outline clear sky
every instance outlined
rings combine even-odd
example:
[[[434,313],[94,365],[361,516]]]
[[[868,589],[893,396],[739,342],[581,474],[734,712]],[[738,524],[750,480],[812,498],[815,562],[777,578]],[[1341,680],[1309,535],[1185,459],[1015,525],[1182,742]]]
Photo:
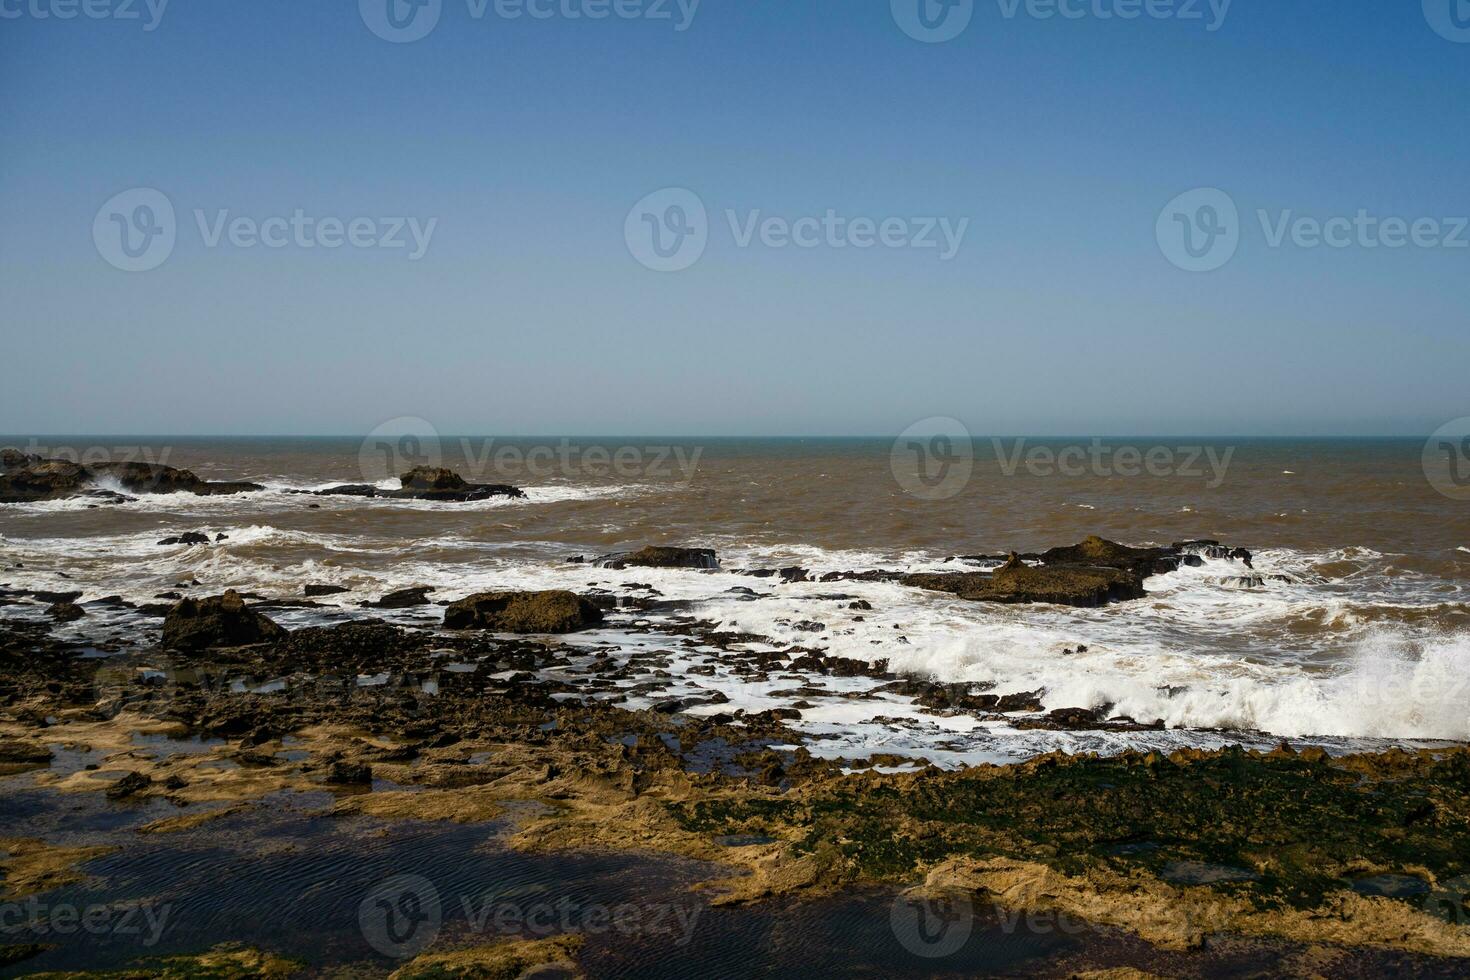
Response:
[[[933,415],[957,416],[975,433],[1421,434],[1470,411],[1470,246],[1459,216],[1470,215],[1470,1],[1415,0],[1202,0],[1062,0],[1072,16],[1039,17],[1056,5],[973,0],[973,9],[909,0],[664,0],[535,0],[538,16],[507,17],[506,0],[432,0],[429,8],[389,0],[174,0],[160,12],[143,0],[0,0],[0,319],[6,367],[0,386],[0,432],[362,433],[397,415],[423,416],[444,432],[678,434],[887,434]],[[162,217],[134,189],[157,190],[174,210],[171,251],[150,271],[124,271],[119,235],[151,249]],[[658,271],[637,234],[662,223],[708,243],[681,271]],[[1237,243],[1218,269],[1191,272],[1169,229]],[[1332,248],[1292,221],[1350,219],[1366,216]],[[667,195],[638,212],[639,199],[669,187],[688,189],[706,213],[671,212]],[[1421,242],[1391,249],[1386,217],[1418,222]],[[1239,218],[1202,208],[1219,197],[1173,199],[1198,187],[1222,190]],[[809,248],[784,243],[780,224],[745,234],[768,217],[788,223]],[[886,218],[894,246],[857,247]],[[330,241],[356,218],[361,245]],[[285,230],[298,208],[311,231]]]

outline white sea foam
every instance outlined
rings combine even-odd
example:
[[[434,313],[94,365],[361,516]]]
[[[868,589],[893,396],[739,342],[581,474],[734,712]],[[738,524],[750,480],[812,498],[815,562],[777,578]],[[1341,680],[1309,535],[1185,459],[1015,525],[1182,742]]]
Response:
[[[892,670],[984,684],[997,694],[1044,690],[1047,707],[1103,707],[1144,722],[1161,719],[1175,731],[1124,734],[1028,732],[969,718],[938,719],[892,698],[823,702],[799,723],[816,737],[812,751],[845,757],[880,751],[966,762],[1008,759],[1060,747],[1110,752],[1130,745],[1161,748],[1249,740],[1239,729],[1292,737],[1470,740],[1470,637],[1421,625],[1470,612],[1464,587],[1418,576],[1381,574],[1395,557],[1359,547],[1313,553],[1268,548],[1255,554],[1255,572],[1268,577],[1262,588],[1229,589],[1228,580],[1252,573],[1238,561],[1212,560],[1147,580],[1147,598],[1097,609],[982,604],[884,582],[790,583],[735,574],[733,569],[799,565],[813,572],[868,569],[955,570],[944,554],[926,551],[832,550],[796,542],[757,546],[716,539],[726,570],[711,573],[641,568],[621,571],[565,562],[561,550],[526,540],[481,540],[465,528],[416,539],[361,533],[325,533],[275,526],[255,511],[243,523],[199,522],[228,539],[205,546],[159,546],[178,525],[94,538],[3,536],[6,564],[22,563],[24,573],[7,572],[12,586],[58,590],[81,588],[87,599],[114,593],[143,603],[178,581],[198,579],[205,591],[234,587],[274,597],[300,597],[307,583],[335,584],[350,591],[323,601],[348,611],[395,588],[433,584],[445,600],[488,589],[600,588],[626,593],[633,583],[647,583],[666,599],[694,601],[694,613],[729,628],[868,662],[886,658]],[[753,683],[737,674],[698,682],[731,698],[721,710],[780,707],[775,692],[791,682]],[[603,629],[578,641],[672,646],[658,636],[626,637]],[[431,608],[375,614],[423,623],[438,612]],[[286,625],[303,625],[319,614],[307,610],[276,613]],[[548,488],[543,500],[570,499],[583,488]],[[854,599],[867,600],[872,610],[849,610]],[[1390,614],[1404,610],[1434,613],[1416,618]],[[878,718],[907,719],[897,731]]]

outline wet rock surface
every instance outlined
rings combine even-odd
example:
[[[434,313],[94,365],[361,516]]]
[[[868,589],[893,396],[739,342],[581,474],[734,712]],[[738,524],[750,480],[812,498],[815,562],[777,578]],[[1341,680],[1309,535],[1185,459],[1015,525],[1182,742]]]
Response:
[[[1241,561],[1249,567],[1251,556],[1245,549],[1228,549],[1213,541],[1180,542],[1168,548],[1133,548],[1092,535],[1077,545],[1055,548],[1039,553],[960,557],[959,561],[978,562],[1003,561],[1001,566],[991,571],[916,574],[901,576],[902,584],[953,594],[968,600],[1007,603],[1047,603],[1080,607],[1093,607],[1145,597],[1144,579],[1201,563],[1201,554]]]
[[[0,503],[16,503],[59,499],[75,496],[95,496],[115,502],[125,499],[123,495],[97,484],[115,484],[128,493],[187,493],[203,496],[231,494],[263,490],[263,486],[241,482],[209,482],[189,471],[161,465],[132,462],[99,463],[86,466],[63,460],[45,460],[10,450],[5,457],[5,468],[0,474]]]
[[[232,590],[220,596],[200,599],[186,598],[172,606],[165,617],[162,640],[165,648],[196,651],[216,647],[233,647],[278,640],[286,637],[286,631],[264,615],[249,609],[240,595]]]
[[[525,498],[525,492],[519,488],[505,484],[472,484],[450,469],[433,467],[416,467],[400,476],[400,487],[396,490],[383,490],[371,484],[348,484],[315,491],[300,491],[321,496],[346,496],[368,498],[405,499],[459,503],[484,500],[496,497]]]
[[[720,565],[716,552],[711,549],[680,547],[648,546],[633,552],[601,556],[593,562],[602,567],[617,569],[632,567],[694,569],[718,569]]]

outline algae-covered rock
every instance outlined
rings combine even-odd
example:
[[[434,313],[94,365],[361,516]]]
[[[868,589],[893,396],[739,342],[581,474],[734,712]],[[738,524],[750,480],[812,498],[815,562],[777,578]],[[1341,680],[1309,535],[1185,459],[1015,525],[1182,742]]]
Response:
[[[163,628],[163,646],[167,648],[195,651],[216,647],[232,647],[279,640],[288,636],[287,631],[265,616],[248,608],[237,592],[230,590],[220,596],[200,599],[186,598],[175,604],[167,613]]]
[[[444,625],[450,629],[481,629],[511,633],[566,633],[587,628],[602,622],[602,611],[592,601],[568,591],[554,590],[537,592],[490,592],[475,594],[446,607]]]
[[[464,978],[468,980],[515,980],[535,968],[556,966],[561,968],[560,976],[579,977],[583,975],[576,962],[576,957],[583,943],[582,937],[574,935],[561,935],[539,940],[511,940],[487,946],[422,954],[390,975],[389,980],[442,980],[446,978]]]

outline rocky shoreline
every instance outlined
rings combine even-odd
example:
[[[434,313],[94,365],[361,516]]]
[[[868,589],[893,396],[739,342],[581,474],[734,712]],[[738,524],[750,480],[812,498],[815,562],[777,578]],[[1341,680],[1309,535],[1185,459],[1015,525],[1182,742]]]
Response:
[[[641,849],[715,862],[736,872],[714,884],[718,904],[815,897],[871,886],[956,890],[1017,909],[1052,909],[1135,934],[1164,949],[1192,949],[1218,935],[1470,957],[1470,752],[1463,748],[1331,758],[1319,749],[1046,756],[1018,765],[942,770],[905,757],[821,757],[795,727],[809,699],[844,697],[899,701],[924,714],[1070,731],[1151,731],[1162,722],[1117,716],[1105,708],[1048,703],[1047,691],[1008,695],[889,672],[886,661],[861,662],[724,631],[648,589],[597,593],[497,591],[443,600],[443,623],[413,629],[364,616],[339,625],[283,629],[269,611],[332,594],[312,587],[300,601],[235,594],[181,598],[134,612],[164,618],[157,647],[120,650],[106,638],[60,640],[46,623],[0,616],[0,773],[63,793],[103,793],[119,807],[164,800],[173,811],[152,833],[192,829],[281,792],[334,792],[333,813],[391,819],[470,822],[500,817],[529,801],[542,805],[518,820],[512,843],[530,851]],[[1250,553],[1204,540],[1142,550],[1094,538],[1038,554],[955,558],[969,570],[917,575],[879,569],[822,576],[821,581],[882,580],[986,602],[1052,602],[1084,606],[1138,599],[1144,579],[1213,553],[1250,567]],[[724,670],[751,682],[786,684],[792,706],[757,712],[724,704],[713,689],[664,697],[675,662],[666,650],[573,641],[613,617],[634,636],[654,611],[670,614],[656,638],[694,650],[688,677]],[[15,895],[46,890],[95,853],[58,853],[39,842],[1,845],[7,885]],[[657,547],[590,560],[599,567],[679,569],[692,576],[720,566],[713,550]],[[54,621],[77,622],[80,595],[5,589],[0,604],[49,606]],[[134,749],[137,736],[204,740],[208,750],[158,757]],[[380,599],[383,608],[432,607],[427,586]],[[850,618],[867,611],[852,597],[834,593],[828,604]],[[755,577],[808,581],[798,569],[746,569]],[[1413,882],[1389,895],[1375,882]]]
[[[8,448],[0,451],[0,504],[27,503],[80,498],[99,505],[135,502],[137,494],[190,494],[198,496],[221,496],[265,491],[264,485],[248,482],[217,482],[204,480],[191,471],[158,464],[134,462],[104,462],[85,465],[67,460],[49,459]],[[522,489],[506,484],[471,484],[450,469],[420,466],[401,474],[399,489],[385,490],[370,484],[345,484],[320,490],[297,490],[292,493],[323,497],[336,496],[464,503],[499,497],[525,498]]]

